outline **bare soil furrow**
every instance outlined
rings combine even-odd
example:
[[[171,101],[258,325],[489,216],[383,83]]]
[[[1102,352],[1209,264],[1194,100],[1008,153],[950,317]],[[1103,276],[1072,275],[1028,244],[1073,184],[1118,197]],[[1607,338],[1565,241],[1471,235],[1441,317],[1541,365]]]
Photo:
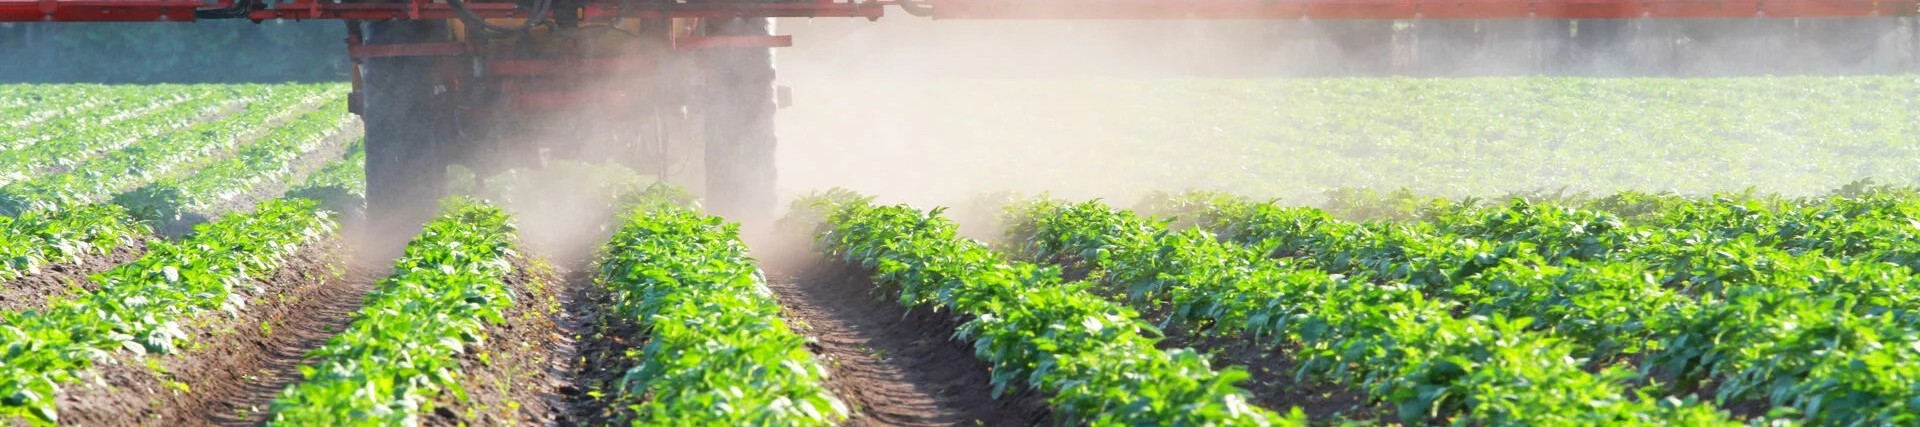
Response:
[[[608,425],[622,415],[622,408],[609,402],[617,395],[618,385],[626,370],[638,361],[627,357],[627,350],[637,349],[643,341],[639,326],[631,320],[609,314],[612,302],[606,292],[596,284],[590,270],[582,266],[566,273],[565,301],[562,305],[568,309],[561,323],[570,343],[559,356],[572,363],[567,370],[567,386],[563,389],[566,411],[559,425],[568,426]]]
[[[932,426],[977,425],[1007,426],[1045,424],[1049,412],[1042,397],[1030,392],[1013,392],[996,400],[991,394],[989,366],[975,358],[970,345],[949,339],[960,319],[923,310],[906,310],[886,296],[860,271],[829,263],[813,263],[769,274],[769,285],[786,309],[784,314],[796,330],[812,338],[811,349],[832,372],[833,391],[856,410],[850,426]]]
[[[347,274],[344,245],[336,239],[314,245],[286,259],[282,267],[270,276],[255,278],[256,291],[243,291],[249,305],[235,315],[212,313],[198,317],[182,327],[193,337],[190,346],[175,355],[142,357],[124,353],[117,354],[83,376],[82,381],[64,391],[58,404],[63,424],[98,426],[154,425],[257,425],[273,395],[292,377],[297,377],[298,359],[344,325],[347,317],[366,291],[364,273]]]
[[[422,416],[423,426],[509,426],[556,425],[565,417],[566,401],[562,391],[567,387],[565,349],[572,347],[556,318],[562,313],[556,292],[563,284],[552,268],[520,256],[514,256],[514,272],[507,281],[515,296],[512,308],[504,324],[489,325],[485,343],[470,348],[461,361],[462,381],[469,398],[463,402],[443,395],[432,414]]]

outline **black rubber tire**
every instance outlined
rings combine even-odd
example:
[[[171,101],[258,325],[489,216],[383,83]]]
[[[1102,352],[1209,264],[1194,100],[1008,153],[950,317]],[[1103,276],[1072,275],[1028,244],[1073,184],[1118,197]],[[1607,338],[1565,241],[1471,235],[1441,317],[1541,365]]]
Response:
[[[435,87],[445,87],[440,75],[442,57],[388,57],[366,59],[363,63],[365,145],[366,157],[368,243],[374,248],[389,249],[404,245],[437,210],[437,201],[444,193],[446,164],[435,145],[451,131],[450,112]],[[365,22],[365,44],[395,44],[451,41],[447,23],[440,21],[390,21]]]
[[[777,144],[775,129],[776,95],[773,83],[775,75],[773,50],[769,48],[716,48],[703,51],[702,63],[707,77],[702,101],[705,141],[706,198],[708,211],[756,229],[770,223],[776,206],[774,189],[777,176],[775,152]],[[771,22],[765,18],[737,18],[702,22],[709,36],[763,36],[772,34]]]

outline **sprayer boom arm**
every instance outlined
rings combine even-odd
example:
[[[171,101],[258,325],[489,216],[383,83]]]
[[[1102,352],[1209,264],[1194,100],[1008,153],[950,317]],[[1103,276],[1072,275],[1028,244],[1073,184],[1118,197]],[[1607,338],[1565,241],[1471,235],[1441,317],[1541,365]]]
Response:
[[[912,13],[942,19],[1598,19],[1629,18],[1761,18],[1910,16],[1920,12],[1920,0],[910,0],[864,1],[811,0],[807,1],[647,2],[622,5],[620,1],[583,2],[581,17],[591,18],[621,15],[642,18],[806,17],[838,17],[881,18],[890,4]],[[195,21],[197,11],[232,8],[235,0],[0,0],[0,22],[89,21]],[[396,3],[339,3],[315,0],[269,3],[233,17],[257,20],[360,19],[452,19],[456,12],[446,4],[424,0]],[[522,18],[528,11],[511,3],[475,2],[473,12],[485,18]]]

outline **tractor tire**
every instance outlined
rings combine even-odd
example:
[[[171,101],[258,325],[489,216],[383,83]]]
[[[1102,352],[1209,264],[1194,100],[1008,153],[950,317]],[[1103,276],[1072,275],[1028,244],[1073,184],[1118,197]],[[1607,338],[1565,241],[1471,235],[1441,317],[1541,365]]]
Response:
[[[770,224],[775,210],[776,150],[775,120],[776,104],[774,57],[771,48],[714,48],[703,52],[702,63],[706,77],[702,100],[703,132],[705,136],[705,162],[707,207],[710,212],[741,223],[751,231]],[[764,18],[731,18],[702,22],[709,36],[771,36],[771,20]]]
[[[367,223],[369,249],[384,252],[400,249],[436,211],[438,198],[444,193],[446,163],[440,157],[436,142],[451,130],[451,111],[442,100],[446,82],[441,81],[442,57],[380,57],[364,59],[362,66],[366,163]],[[401,44],[451,41],[448,25],[441,21],[412,21],[390,20],[364,23],[365,44]]]

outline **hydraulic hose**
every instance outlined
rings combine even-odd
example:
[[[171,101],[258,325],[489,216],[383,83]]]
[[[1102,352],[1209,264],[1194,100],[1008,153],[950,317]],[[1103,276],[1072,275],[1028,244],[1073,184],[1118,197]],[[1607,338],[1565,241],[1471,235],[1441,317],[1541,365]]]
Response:
[[[258,0],[238,0],[226,7],[217,9],[203,9],[194,11],[195,19],[213,20],[220,19],[238,19],[248,17],[250,12],[256,9],[259,5]]]

